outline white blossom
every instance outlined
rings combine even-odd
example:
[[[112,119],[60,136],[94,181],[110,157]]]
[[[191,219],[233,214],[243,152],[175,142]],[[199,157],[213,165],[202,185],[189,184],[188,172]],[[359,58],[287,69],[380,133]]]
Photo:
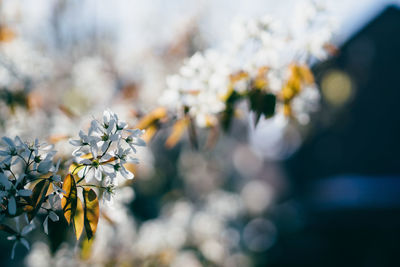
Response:
[[[28,249],[29,251],[30,247],[29,243],[25,237],[26,235],[32,231],[35,227],[35,226],[32,221],[30,224],[27,217],[25,213],[23,216],[25,220],[27,225],[25,225],[20,231],[19,217],[16,217],[16,234],[8,237],[7,239],[10,240],[15,240],[14,244],[13,245],[11,255],[11,259],[14,259],[15,252],[16,246],[20,243]]]

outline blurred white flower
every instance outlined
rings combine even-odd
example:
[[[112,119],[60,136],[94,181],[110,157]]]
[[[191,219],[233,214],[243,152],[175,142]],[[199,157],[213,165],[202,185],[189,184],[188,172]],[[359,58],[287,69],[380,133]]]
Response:
[[[14,244],[13,245],[11,255],[11,259],[14,259],[15,252],[16,246],[20,243],[24,246],[25,246],[28,251],[30,248],[29,244],[25,237],[26,235],[32,231],[35,227],[35,226],[32,221],[30,224],[27,217],[26,214],[21,216],[24,217],[26,224],[21,230],[20,227],[19,217],[16,217],[15,222],[16,220],[16,234],[8,237],[7,239],[10,240],[15,240]]]
[[[16,197],[21,196],[26,197],[31,195],[32,191],[28,189],[18,189],[18,186],[22,179],[19,179],[15,181],[15,183],[11,182],[4,174],[0,173],[0,184],[2,185],[2,189],[0,191],[0,201],[3,202],[5,197],[6,200],[7,198],[8,204],[7,202],[8,210],[9,214],[13,215],[16,214],[17,207],[16,204]]]

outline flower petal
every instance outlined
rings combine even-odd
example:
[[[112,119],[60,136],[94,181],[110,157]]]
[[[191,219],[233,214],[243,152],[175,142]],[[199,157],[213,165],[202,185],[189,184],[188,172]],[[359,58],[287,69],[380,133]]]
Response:
[[[21,238],[20,241],[27,249],[28,251],[30,248],[30,246],[28,242],[25,238]]]
[[[49,216],[46,216],[46,217],[43,223],[44,232],[47,236],[48,234],[48,220]]]
[[[53,211],[50,211],[49,214],[49,218],[54,222],[58,221],[59,219],[58,215]]]
[[[17,196],[22,196],[27,197],[31,195],[32,195],[32,191],[27,189],[20,189],[22,190],[18,190],[17,194],[19,195]]]
[[[11,196],[8,200],[8,210],[10,215],[15,215],[16,211],[16,201],[14,197],[15,196]]]

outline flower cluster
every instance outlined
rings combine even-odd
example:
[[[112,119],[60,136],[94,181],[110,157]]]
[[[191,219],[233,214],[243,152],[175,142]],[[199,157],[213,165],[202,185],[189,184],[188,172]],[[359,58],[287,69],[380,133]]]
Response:
[[[52,145],[40,144],[37,139],[32,143],[25,143],[18,136],[13,140],[7,137],[2,137],[0,144],[0,230],[13,234],[8,240],[16,240],[12,252],[13,258],[16,245],[20,242],[29,250],[29,244],[25,237],[34,227],[33,219],[42,214],[44,232],[48,234],[49,219],[54,222],[59,221],[57,213],[62,209],[63,214],[68,223],[73,223],[78,240],[85,227],[88,240],[95,234],[99,217],[99,206],[97,194],[93,189],[102,191],[103,200],[111,201],[111,195],[119,179],[131,179],[135,176],[127,169],[128,164],[138,163],[137,159],[132,156],[136,151],[136,146],[144,146],[145,142],[140,137],[143,132],[137,129],[129,129],[126,122],[119,120],[118,115],[106,109],[103,116],[103,121],[93,120],[88,134],[80,131],[78,140],[70,140],[71,144],[77,148],[72,153],[76,160],[67,170],[60,169],[61,159],[54,165],[54,157],[56,153]],[[8,218],[16,218],[15,230],[6,224]],[[25,227],[20,230],[19,220],[22,216],[27,222]],[[82,198],[78,197],[77,190],[78,186],[82,188]],[[62,182],[60,173],[68,173]],[[64,167],[69,160],[65,160],[62,166]],[[81,208],[85,212],[79,212]]]
[[[308,114],[318,107],[319,93],[314,82],[310,67],[314,63],[327,57],[330,51],[329,43],[331,39],[334,25],[323,7],[313,2],[304,2],[293,16],[292,23],[284,24],[269,16],[258,19],[252,19],[237,21],[233,26],[232,38],[223,51],[208,50],[203,54],[196,54],[186,61],[178,74],[167,78],[167,89],[161,98],[160,103],[168,108],[179,117],[187,114],[196,119],[198,127],[214,126],[219,118],[223,123],[229,116],[228,120],[236,114],[232,110],[237,100],[246,99],[250,102],[250,110],[257,114],[257,120],[262,114],[266,118],[270,117],[277,113],[283,113],[286,117],[293,118],[304,125],[309,121]]]
[[[25,144],[18,136],[13,140],[7,137],[2,137],[2,148],[0,151],[1,162],[0,160],[0,179],[1,189],[0,193],[2,206],[3,210],[1,212],[12,216],[16,214],[18,210],[22,208],[26,203],[24,198],[32,195],[32,191],[28,188],[28,184],[32,183],[38,180],[42,180],[47,175],[53,186],[55,192],[60,192],[61,188],[59,187],[61,179],[59,175],[56,174],[58,167],[53,165],[53,159],[55,152],[50,145],[44,144],[40,144],[37,139],[31,144]]]
[[[125,166],[128,164],[138,164],[138,159],[133,156],[136,152],[136,146],[144,146],[145,142],[140,137],[144,132],[138,129],[133,130],[127,128],[127,123],[120,120],[116,114],[109,110],[106,110],[103,115],[103,121],[92,120],[90,129],[86,135],[83,131],[79,131],[79,139],[74,140],[70,139],[70,144],[77,147],[72,154],[76,157],[77,169],[80,169],[77,173],[79,177],[89,183],[94,180],[102,183],[107,190],[105,192],[107,196],[112,188],[118,185],[118,181],[122,179],[133,179],[134,175]]]
[[[193,117],[198,125],[204,127],[213,123],[215,118],[211,115],[221,113],[225,108],[224,99],[228,92],[229,78],[229,71],[227,59],[223,58],[216,51],[210,50],[203,54],[197,53],[187,60],[180,70],[179,74],[174,75],[167,77],[167,84],[168,88],[160,100],[162,104],[164,104],[176,109],[180,118],[186,113]]]
[[[33,218],[39,213],[46,213],[46,218],[43,224],[44,230],[47,235],[48,231],[48,217],[53,221],[58,221],[58,217],[55,212],[55,202],[59,203],[64,191],[61,187],[61,177],[57,174],[60,161],[54,166],[53,159],[55,152],[52,145],[40,144],[37,138],[32,144],[24,143],[18,136],[13,140],[7,137],[2,137],[1,141],[0,160],[0,211],[1,217],[0,222],[3,230],[14,235],[7,239],[16,241],[13,247],[11,257],[15,257],[14,256],[16,246],[19,242],[29,249],[29,244],[25,237],[34,227]],[[3,224],[7,217],[16,219],[15,230],[10,227]],[[26,221],[26,226],[20,231],[19,219],[22,215]],[[47,195],[49,187],[52,193]]]

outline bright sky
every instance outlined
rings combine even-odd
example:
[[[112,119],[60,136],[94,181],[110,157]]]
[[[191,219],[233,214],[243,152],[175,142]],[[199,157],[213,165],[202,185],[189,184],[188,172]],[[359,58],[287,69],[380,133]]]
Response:
[[[118,37],[119,44],[122,48],[126,46],[141,48],[151,43],[162,42],[174,38],[174,34],[184,22],[194,17],[198,17],[201,23],[201,29],[209,44],[217,47],[223,40],[228,39],[229,27],[233,17],[240,16],[244,17],[259,16],[269,13],[279,18],[283,18],[288,15],[288,10],[295,5],[298,0],[286,0],[282,1],[270,0],[158,0],[150,1],[146,0],[70,0],[66,2],[72,7],[67,18],[66,32],[71,29],[75,31],[94,24],[111,29]],[[327,0],[323,1],[328,5],[339,22],[342,26],[338,34],[336,43],[341,43],[375,14],[380,12],[385,5],[392,4],[400,5],[400,0],[395,1],[383,0]],[[27,34],[43,38],[48,27],[49,15],[53,4],[58,0],[5,0],[3,4],[11,6],[20,3],[24,8],[24,30]]]

